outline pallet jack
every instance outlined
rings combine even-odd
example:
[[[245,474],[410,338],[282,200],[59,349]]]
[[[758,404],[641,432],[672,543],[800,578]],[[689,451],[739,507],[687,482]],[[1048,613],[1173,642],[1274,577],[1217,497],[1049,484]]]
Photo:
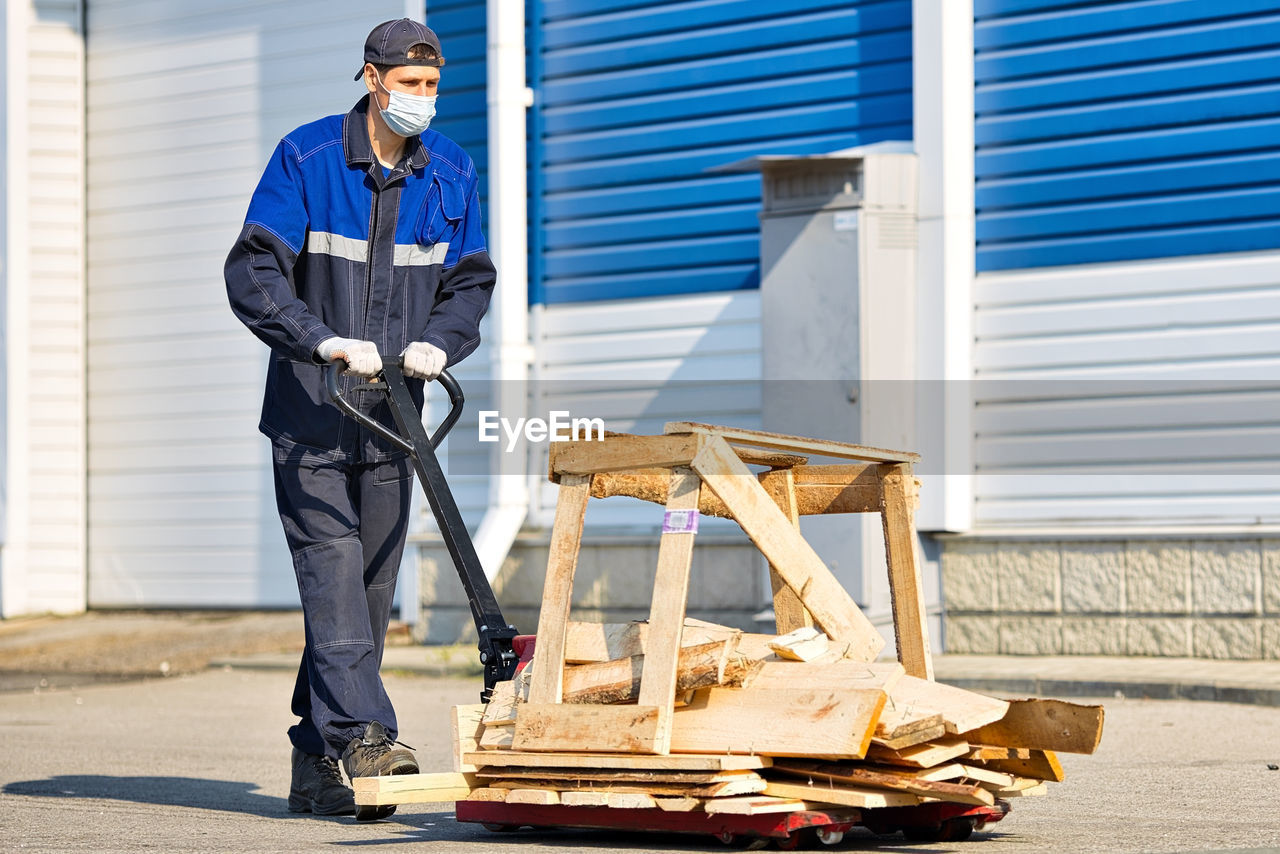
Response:
[[[816,809],[780,814],[734,815],[640,809],[459,801],[455,804],[457,821],[476,823],[493,832],[566,828],[683,833],[710,836],[728,845],[759,849],[771,843],[780,850],[839,845],[850,830],[861,826],[880,836],[901,832],[911,841],[961,841],[990,824],[1000,821],[1009,811],[1008,801],[997,800],[994,806],[976,806],[932,801],[915,806],[871,809]],[[345,365],[335,360],[323,369],[328,397],[344,414],[409,456],[465,591],[477,631],[479,659],[483,669],[482,703],[488,701],[496,684],[511,679],[533,659],[536,637],[521,634],[506,622],[435,453],[461,415],[465,400],[461,386],[446,369],[436,379],[449,396],[450,408],[436,431],[429,437],[404,377],[402,360],[385,360],[380,375],[343,390],[339,373]],[[397,430],[392,430],[351,404],[348,393],[371,392],[386,396]]]

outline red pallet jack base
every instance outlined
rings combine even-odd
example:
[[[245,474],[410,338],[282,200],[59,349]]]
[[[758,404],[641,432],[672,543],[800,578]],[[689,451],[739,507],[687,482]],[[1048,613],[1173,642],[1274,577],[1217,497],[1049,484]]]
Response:
[[[698,812],[667,812],[660,809],[624,809],[554,805],[534,805],[479,801],[460,801],[455,804],[458,821],[479,823],[496,832],[513,831],[526,827],[536,829],[567,828],[670,832],[709,835],[729,844],[753,839],[773,840],[778,848],[789,850],[813,841],[832,846],[842,841],[845,832],[862,825],[875,833],[888,835],[900,830],[910,839],[921,841],[961,841],[976,829],[1001,820],[1010,808],[1007,802],[998,800],[995,806],[970,806],[937,802],[908,807],[862,810],[804,811],[780,814],[744,815],[709,814]]]

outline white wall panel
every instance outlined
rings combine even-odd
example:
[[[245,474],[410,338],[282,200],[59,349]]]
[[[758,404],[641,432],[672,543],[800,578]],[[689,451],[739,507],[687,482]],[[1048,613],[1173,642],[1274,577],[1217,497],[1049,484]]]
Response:
[[[602,418],[610,431],[660,434],[666,421],[698,421],[758,429],[760,425],[760,295],[754,291],[548,305],[538,313],[535,334],[537,346],[533,411],[567,410],[573,417]],[[662,508],[631,499],[613,498],[590,505],[587,527],[599,533],[609,529],[650,531],[661,526]],[[550,526],[557,488],[545,479],[548,445],[535,446],[531,467],[538,484],[532,518],[535,524]],[[726,520],[706,519],[703,526],[710,530],[737,530]]]
[[[1276,253],[1252,253],[1023,272],[979,274],[976,287],[975,408],[976,520],[979,527],[1029,525],[1280,524],[1280,255]]]
[[[5,6],[5,131],[4,194],[6,239],[3,259],[5,312],[3,322],[6,399],[3,491],[6,504],[0,595],[0,615],[80,611],[85,607],[84,296],[84,56],[81,1],[77,0],[16,0]]]
[[[267,350],[233,318],[226,301],[221,269],[267,157],[283,133],[323,115],[346,112],[365,90],[353,80],[365,36],[374,24],[407,13],[405,0],[384,0],[356,5],[330,0],[306,4],[305,16],[296,2],[216,0],[195,7],[156,0],[89,0],[88,17],[89,492],[89,599],[94,606],[263,606],[296,604],[296,589],[275,512],[266,440],[256,429]]]

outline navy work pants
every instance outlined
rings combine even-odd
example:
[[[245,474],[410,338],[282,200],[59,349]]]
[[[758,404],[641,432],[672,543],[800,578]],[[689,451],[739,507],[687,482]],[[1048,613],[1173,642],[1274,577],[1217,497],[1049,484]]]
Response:
[[[407,531],[414,471],[406,457],[378,463],[336,462],[302,447],[273,446],[277,506],[293,560],[304,615],[305,645],[291,706],[300,721],[288,731],[293,745],[305,753],[338,757],[352,738],[362,735],[368,722],[379,721],[393,739],[398,735],[395,714],[379,674],[397,576]]]

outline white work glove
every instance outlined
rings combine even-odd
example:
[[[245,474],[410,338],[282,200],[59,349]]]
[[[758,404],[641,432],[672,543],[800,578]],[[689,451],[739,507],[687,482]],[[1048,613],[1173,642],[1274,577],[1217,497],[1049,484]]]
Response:
[[[402,352],[403,364],[403,370],[406,375],[428,381],[434,380],[445,368],[447,359],[445,352],[441,349],[431,344],[424,342],[413,342]]]
[[[369,341],[337,337],[333,337],[323,341],[317,346],[316,351],[323,361],[328,362],[338,359],[344,360],[348,366],[345,373],[363,377],[374,377],[382,370],[383,365],[375,344]]]

